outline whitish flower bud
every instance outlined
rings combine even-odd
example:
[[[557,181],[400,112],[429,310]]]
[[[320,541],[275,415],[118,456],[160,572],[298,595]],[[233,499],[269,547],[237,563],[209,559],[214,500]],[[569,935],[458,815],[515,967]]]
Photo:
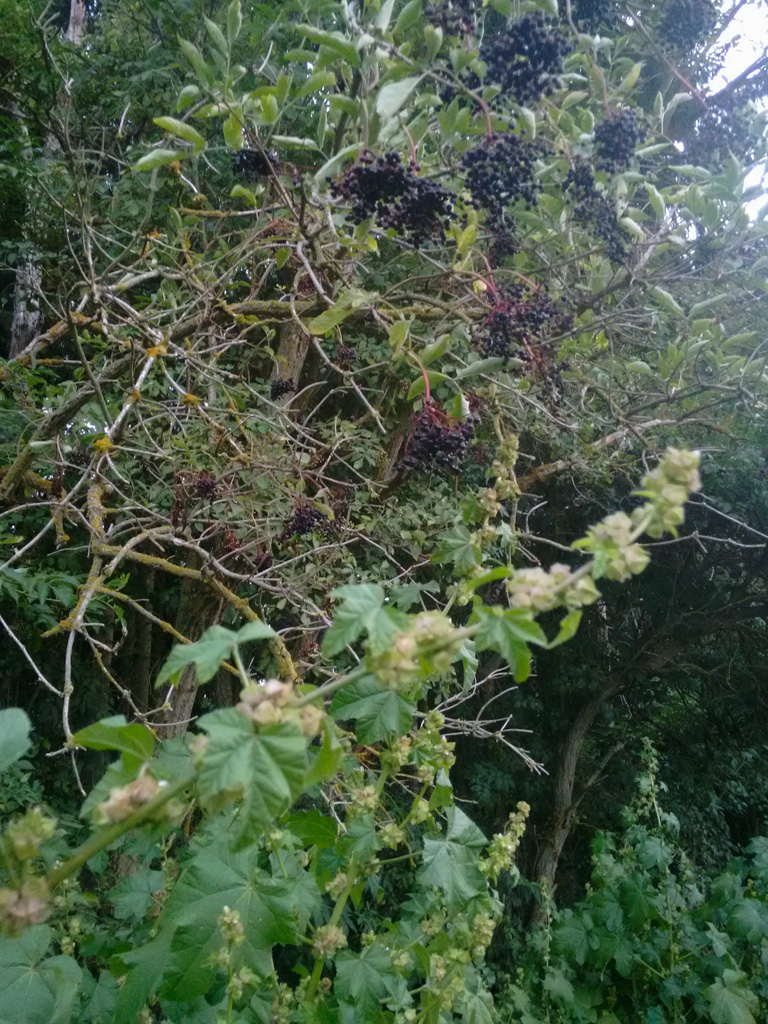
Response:
[[[20,890],[6,888],[0,889],[0,933],[12,936],[19,935],[28,926],[43,923],[50,915],[51,911],[48,901],[48,888],[43,878],[31,878],[24,882]]]
[[[509,499],[519,493],[519,488],[514,480],[501,478],[497,478],[495,485],[495,489],[497,496],[501,501]]]
[[[477,505],[489,516],[495,516],[499,512],[501,507],[496,490],[488,488],[480,488],[477,493]]]
[[[325,717],[325,713],[322,709],[315,705],[304,705],[300,710],[300,721],[302,733],[308,737],[314,737],[321,729]]]
[[[325,889],[328,894],[334,899],[338,899],[341,894],[348,886],[348,875],[344,872],[338,872],[334,878],[326,884]]]
[[[574,609],[590,605],[600,598],[600,594],[592,576],[587,575],[580,578],[567,588],[564,595],[564,603],[569,609]]]
[[[429,805],[427,801],[423,799],[419,799],[412,810],[411,817],[411,821],[415,824],[422,824],[431,818],[431,815]]]
[[[141,807],[152,801],[159,791],[160,784],[154,777],[145,773],[132,782],[123,787],[116,787],[111,789],[109,799],[96,806],[94,810],[94,820],[99,824],[107,824],[123,821]]]
[[[347,940],[343,931],[338,926],[330,925],[321,926],[316,932],[313,943],[313,951],[316,958],[326,958],[332,956],[338,950],[347,945]]]
[[[355,791],[352,796],[352,803],[349,809],[353,814],[361,814],[373,812],[376,808],[378,802],[375,787],[370,785],[361,788]]]
[[[29,811],[20,819],[11,824],[8,828],[6,834],[14,854],[18,860],[30,860],[38,855],[40,845],[54,835],[56,820],[45,815],[41,808],[37,807]]]
[[[405,833],[401,827],[394,823],[387,823],[381,827],[379,834],[383,848],[395,850],[405,842]]]
[[[283,721],[284,716],[282,709],[270,700],[264,700],[255,707],[251,713],[251,717],[255,724],[262,728],[278,724]]]
[[[239,911],[231,909],[226,905],[217,920],[218,926],[225,940],[229,946],[235,946],[240,944],[245,941],[245,929],[240,919]]]

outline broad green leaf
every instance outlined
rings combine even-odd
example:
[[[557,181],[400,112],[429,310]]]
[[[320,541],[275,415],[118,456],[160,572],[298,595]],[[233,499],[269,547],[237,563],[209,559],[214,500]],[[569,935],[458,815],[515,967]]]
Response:
[[[184,139],[194,144],[197,151],[204,150],[206,141],[197,129],[176,118],[162,117],[164,118],[152,118],[157,126],[165,131]]]
[[[728,298],[728,293],[720,293],[693,304],[690,308],[688,314],[689,318],[696,318],[698,314],[706,309],[719,304]]]
[[[419,360],[423,366],[427,366],[434,361],[444,355],[450,344],[451,340],[450,334],[442,334],[439,338],[425,346],[419,353]]]
[[[620,92],[628,93],[633,89],[637,82],[641,72],[644,66],[644,62],[636,62],[622,80],[618,88]]]
[[[389,337],[390,345],[393,355],[397,355],[407,340],[412,320],[398,320],[393,323],[389,329]]]
[[[306,24],[300,24],[296,28],[300,34],[315,44],[325,46],[340,56],[354,67],[360,67],[360,57],[354,45],[343,35],[339,32],[328,32]]]
[[[314,878],[287,854],[282,857],[287,876],[273,879],[259,867],[260,852],[256,848],[234,853],[230,850],[224,822],[216,822],[218,835],[196,851],[172,890],[160,919],[158,936],[145,946],[120,955],[120,960],[129,970],[121,995],[116,1024],[135,1024],[136,1004],[139,1010],[151,992],[156,991],[169,1000],[187,1003],[210,992],[217,982],[218,971],[212,956],[223,945],[218,919],[225,906],[237,911],[244,929],[244,942],[233,949],[233,970],[247,966],[260,977],[268,976],[273,969],[271,953],[273,945],[295,943],[302,937],[310,917],[318,910],[320,899]]]
[[[296,726],[282,724],[265,728],[255,734],[249,720],[233,707],[212,712],[199,720],[198,726],[210,735],[199,772],[198,791],[201,804],[204,808],[215,809],[236,800],[241,802],[239,813],[233,827],[236,833],[233,849],[241,849],[258,839],[274,818],[288,809],[302,790],[307,768],[306,739]]]
[[[360,863],[367,863],[381,848],[381,843],[377,831],[375,817],[371,814],[366,814],[354,818],[348,825],[344,834],[339,840],[339,849],[346,860],[356,860]]]
[[[366,676],[340,689],[334,697],[331,706],[331,712],[335,719],[342,721],[351,720],[356,722],[356,734],[359,742],[366,744],[376,743],[389,738],[404,735],[412,727],[412,716],[416,705],[403,699],[396,691],[383,687],[371,676]]]
[[[763,939],[768,938],[768,907],[763,901],[751,898],[747,898],[740,901],[729,913],[727,926],[728,932],[744,939],[750,944],[755,945],[759,944]]]
[[[608,932],[617,932],[623,924],[624,914],[616,892],[613,888],[605,887],[595,893],[590,902],[590,912],[595,921],[604,925]]]
[[[353,307],[337,303],[317,316],[310,320],[307,326],[311,334],[316,335],[323,335],[331,331],[351,315],[354,311]]]
[[[422,0],[409,0],[400,12],[395,27],[394,31],[396,35],[405,31],[420,20],[422,9]]]
[[[253,620],[245,624],[235,633],[234,642],[239,644],[251,641],[266,639],[273,637],[276,635],[274,630],[264,622],[259,620]]]
[[[333,624],[325,633],[322,643],[323,653],[327,656],[332,656],[341,652],[347,644],[352,643],[368,630],[374,616],[378,614],[384,604],[385,595],[383,589],[377,584],[350,584],[336,588],[331,595],[338,603],[335,609]]]
[[[120,989],[118,979],[107,970],[101,970],[97,982],[84,1007],[80,1020],[92,1024],[110,1024],[114,1021]]]
[[[574,961],[580,965],[584,964],[589,952],[591,945],[590,933],[592,929],[592,922],[589,914],[583,912],[579,913],[568,909],[563,912],[561,921],[553,930],[553,937],[556,947],[563,956]]]
[[[474,638],[478,651],[493,650],[502,655],[509,664],[517,681],[524,681],[529,677],[531,666],[531,656],[528,644],[547,646],[546,636],[528,612],[476,605],[470,624],[478,627]]]
[[[395,0],[382,0],[382,4],[374,21],[374,26],[378,31],[383,33],[387,31],[392,15],[395,4]]]
[[[230,198],[241,198],[246,202],[250,208],[256,208],[258,204],[254,191],[240,184],[236,184],[230,192]]]
[[[714,984],[707,987],[705,994],[710,1003],[710,1015],[714,1024],[757,1024],[757,1019],[753,1014],[761,1012],[757,995],[745,986],[746,976],[742,971],[725,970],[723,979],[717,978]]]
[[[664,218],[666,211],[666,205],[663,197],[657,188],[649,182],[645,182],[644,186],[649,199],[650,204],[654,211],[660,219]]]
[[[178,112],[194,104],[201,94],[198,86],[194,85],[187,85],[180,91],[176,109]]]
[[[543,983],[544,988],[552,998],[562,1003],[571,1004],[574,1002],[574,990],[572,985],[561,970],[554,969],[550,969],[545,976]]]
[[[678,315],[685,315],[683,309],[674,297],[667,291],[657,286],[650,289],[652,295],[659,301],[663,308]]]
[[[554,648],[568,641],[574,636],[578,629],[583,614],[581,610],[573,610],[564,617],[561,621],[558,633],[547,645],[548,649]]]
[[[627,363],[627,369],[632,372],[640,373],[646,376],[652,376],[653,372],[648,364],[641,360],[632,360]]]
[[[0,772],[2,772],[25,755],[31,745],[30,740],[31,723],[26,712],[18,708],[7,708],[0,710]]]
[[[478,971],[472,966],[468,964],[465,974],[464,990],[456,1007],[461,1014],[461,1024],[494,1024],[497,1018],[492,995],[482,982]]]
[[[428,22],[424,25],[423,34],[427,49],[427,61],[432,62],[440,50],[443,40],[443,31],[441,27],[432,24]]]
[[[479,565],[481,560],[481,550],[475,543],[467,527],[460,523],[444,533],[432,556],[432,561],[441,564],[453,564],[459,574],[463,574]]]
[[[642,227],[634,220],[627,216],[619,218],[618,224],[627,232],[640,240],[645,240],[645,233]]]
[[[230,47],[231,47],[239,35],[242,24],[242,16],[240,0],[231,0],[227,12],[227,35]]]
[[[486,843],[485,836],[460,809],[451,806],[446,813],[448,825],[445,837],[437,839],[425,838],[421,867],[417,876],[420,884],[437,887],[444,893],[448,911],[457,911],[470,901],[482,895],[486,890],[486,882],[477,864],[478,855]]]
[[[182,51],[192,66],[199,79],[204,86],[208,87],[212,86],[214,79],[214,75],[212,70],[206,63],[200,51],[195,44],[178,36],[178,42]]]
[[[277,119],[279,115],[279,107],[277,99],[274,95],[268,94],[261,97],[262,118],[267,123],[274,123]]]
[[[387,978],[395,979],[396,975],[392,965],[390,953],[382,946],[375,942],[358,953],[345,950],[338,954],[335,960],[336,975],[334,989],[341,1001],[352,1005],[355,1009],[355,1018],[364,1021],[374,1021],[380,1018],[381,1003],[387,992]]]
[[[426,384],[423,374],[413,381],[407,396],[407,400],[411,400],[426,392]],[[446,375],[435,371],[427,371],[427,377],[431,388],[444,381],[449,379]]]
[[[284,822],[284,826],[307,847],[315,845],[319,849],[329,848],[335,845],[338,837],[338,826],[335,819],[316,810],[310,811],[301,811],[291,814]]]
[[[109,892],[109,901],[112,905],[115,918],[119,920],[131,920],[138,921],[142,919],[150,908],[153,901],[153,896],[164,888],[165,880],[163,872],[150,870],[146,867],[140,867],[137,871],[120,880]]]
[[[500,357],[491,357],[477,360],[462,368],[457,372],[456,377],[462,379],[486,373],[489,374],[501,368],[504,364],[504,360]],[[516,365],[517,361],[509,360],[507,365]]]
[[[73,741],[79,746],[95,750],[114,750],[133,758],[139,763],[146,762],[153,757],[155,746],[155,737],[149,728],[142,724],[134,722],[128,725],[124,716],[120,715],[104,719],[81,730],[73,736]]]
[[[327,718],[324,723],[323,736],[323,741],[319,750],[315,747],[309,748],[310,765],[304,783],[304,787],[308,788],[317,784],[335,773],[343,756],[343,749],[332,723]]]
[[[328,178],[332,177],[338,173],[343,163],[349,158],[356,157],[359,152],[364,148],[362,142],[356,142],[348,145],[334,155],[315,173],[314,179],[317,184],[325,185]]]
[[[301,99],[322,89],[332,87],[336,85],[336,77],[333,72],[324,69],[314,72],[298,91],[297,98]]]
[[[318,151],[319,147],[312,139],[295,136],[285,136],[276,134],[271,136],[270,142],[276,146],[311,150]]]
[[[489,583],[508,578],[514,574],[514,569],[508,566],[498,566],[472,577],[466,582],[466,591],[471,592]]]
[[[233,646],[235,642],[235,632],[217,625],[206,630],[197,642],[187,645],[175,645],[157,677],[156,687],[167,681],[176,684],[187,665],[195,665],[197,683],[201,684],[210,680],[216,673],[222,662],[231,656]]]
[[[55,936],[49,926],[39,925],[28,928],[18,939],[0,935],[0,1024],[70,1024],[75,1007],[81,978],[81,969],[70,956],[45,956]]]
[[[639,932],[645,923],[656,916],[656,912],[649,899],[645,889],[634,879],[628,878],[621,881],[619,885],[619,900],[627,920],[633,931]]]
[[[229,54],[229,47],[226,39],[222,31],[216,23],[204,15],[203,20],[208,35],[213,45],[217,48],[224,58],[227,58]]]
[[[673,852],[661,838],[657,836],[649,835],[636,845],[636,853],[638,861],[642,867],[648,870],[655,868],[660,869],[665,869],[673,857]]]
[[[382,119],[387,120],[393,117],[407,101],[411,94],[424,76],[419,75],[406,77],[397,82],[388,83],[381,88],[376,99],[376,111]]]
[[[225,141],[229,149],[239,151],[243,146],[243,130],[241,120],[232,112],[222,123],[222,130]]]
[[[136,171],[142,171],[151,170],[160,166],[166,166],[177,161],[184,159],[188,154],[182,151],[174,151],[158,148],[141,157],[131,168]]]

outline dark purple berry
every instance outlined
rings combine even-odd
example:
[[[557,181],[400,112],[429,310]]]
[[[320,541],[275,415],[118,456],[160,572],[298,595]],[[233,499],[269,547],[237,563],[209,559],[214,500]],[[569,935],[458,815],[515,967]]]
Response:
[[[485,137],[480,144],[465,153],[461,163],[466,172],[466,183],[475,204],[486,209],[496,218],[501,217],[505,206],[520,200],[529,208],[535,204],[540,185],[534,179],[535,162],[542,153],[541,146],[510,133]]]
[[[550,27],[544,14],[540,10],[526,14],[505,31],[488,37],[480,47],[480,56],[487,66],[487,80],[500,86],[503,93],[521,105],[530,105],[559,87],[564,57],[571,51],[571,45],[565,35],[558,30]]]
[[[598,170],[605,170],[611,173],[621,172],[629,167],[637,147],[647,135],[642,123],[633,109],[625,108],[621,110],[611,110],[603,120],[596,125],[594,132],[596,160],[595,165]]]
[[[289,380],[279,377],[274,377],[270,383],[270,396],[273,401],[297,390],[295,385]]]

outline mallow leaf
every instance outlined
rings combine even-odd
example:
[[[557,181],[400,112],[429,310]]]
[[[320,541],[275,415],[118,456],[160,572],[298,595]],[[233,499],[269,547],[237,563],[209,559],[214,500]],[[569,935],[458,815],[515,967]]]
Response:
[[[255,733],[249,720],[233,707],[216,711],[202,717],[198,724],[210,737],[198,772],[198,792],[201,804],[207,810],[217,809],[233,801],[240,801],[241,805],[234,827],[236,834],[233,848],[238,851],[258,839],[274,818],[288,810],[302,790],[308,767],[306,739],[297,726],[290,724],[280,724],[264,728]]]

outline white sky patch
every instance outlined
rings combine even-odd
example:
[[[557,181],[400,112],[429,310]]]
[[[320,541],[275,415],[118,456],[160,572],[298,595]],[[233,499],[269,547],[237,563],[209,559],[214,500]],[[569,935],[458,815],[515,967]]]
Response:
[[[737,13],[722,39],[722,43],[735,42],[726,56],[723,68],[710,84],[710,91],[716,92],[745,71],[768,51],[768,3],[764,0],[748,0]],[[747,204],[747,209],[751,217],[755,218],[765,205],[766,181],[766,166],[763,161],[751,171],[746,180],[746,188],[763,184],[763,195]],[[765,101],[760,104],[765,107]]]

